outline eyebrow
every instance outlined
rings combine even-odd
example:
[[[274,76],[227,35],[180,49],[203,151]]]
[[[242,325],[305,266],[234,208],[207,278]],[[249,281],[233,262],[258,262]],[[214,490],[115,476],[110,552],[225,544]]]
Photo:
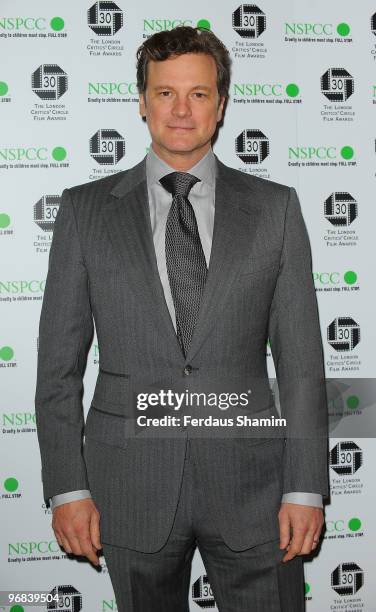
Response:
[[[169,85],[161,85],[153,88],[154,90],[173,89],[173,86]],[[197,85],[191,88],[194,89],[200,89],[208,91],[212,90],[211,89],[211,88],[205,85]]]

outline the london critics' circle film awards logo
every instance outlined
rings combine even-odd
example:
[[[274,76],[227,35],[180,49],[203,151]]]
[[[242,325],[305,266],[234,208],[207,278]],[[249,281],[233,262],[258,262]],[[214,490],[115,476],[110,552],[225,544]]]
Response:
[[[360,328],[356,321],[351,317],[336,317],[329,325],[327,329],[327,338],[330,345],[338,352],[345,352],[352,351],[357,346],[360,341]]]
[[[332,573],[331,576],[331,585],[334,591],[341,596],[350,595],[357,593],[364,583],[364,572],[355,562],[345,562],[338,565]]]
[[[370,22],[370,28],[373,35],[376,36],[376,12],[371,15]],[[376,60],[376,43],[374,42],[371,48],[371,59],[372,57],[375,62]]]
[[[51,590],[52,601],[47,603],[47,610],[52,611],[56,611],[60,610],[63,612],[81,612],[82,608],[82,595],[76,588],[71,585],[58,585]]]
[[[263,42],[256,40],[265,32],[267,25],[266,14],[256,4],[242,4],[232,14],[232,27],[234,31],[242,40],[237,39],[231,50],[236,60],[265,59],[267,50]]]
[[[348,226],[358,217],[358,206],[357,202],[349,192],[334,192],[325,200],[324,207],[324,214],[326,219],[334,226]]]
[[[125,155],[125,140],[121,134],[113,129],[100,129],[90,138],[90,155],[99,165],[115,165]]]
[[[123,25],[123,11],[114,2],[106,1],[98,1],[89,8],[87,15],[89,27],[98,35],[103,36],[113,36],[120,30]]]
[[[329,68],[321,77],[321,90],[325,97],[332,102],[345,102],[354,92],[354,79],[350,73],[344,68]]]
[[[44,231],[48,232],[52,232],[54,227],[54,223],[60,203],[60,196],[56,195],[44,195],[35,203],[33,208],[34,220],[38,227]]]
[[[357,245],[359,241],[359,236],[357,230],[349,227],[358,217],[358,201],[348,192],[332,192],[324,202],[324,216],[328,223],[332,227],[327,227],[324,231],[323,238],[324,242],[327,247],[353,247]]]
[[[376,37],[376,11],[371,17],[371,31]]]
[[[65,71],[61,67],[56,64],[42,64],[32,73],[32,89],[37,96],[43,100],[57,100],[68,90],[68,77]]]
[[[246,164],[261,164],[269,154],[269,140],[265,134],[259,129],[245,129],[236,137],[235,146],[236,155]]]
[[[232,22],[233,28],[241,38],[257,38],[266,30],[266,15],[259,7],[253,4],[243,4],[234,11],[232,15]]]
[[[363,451],[354,441],[342,441],[337,443],[330,452],[330,466],[339,476],[347,476],[355,474],[362,465],[363,463]]]
[[[216,605],[214,597],[208,578],[206,574],[199,577],[192,585],[192,599],[199,607],[203,609],[214,608]]]

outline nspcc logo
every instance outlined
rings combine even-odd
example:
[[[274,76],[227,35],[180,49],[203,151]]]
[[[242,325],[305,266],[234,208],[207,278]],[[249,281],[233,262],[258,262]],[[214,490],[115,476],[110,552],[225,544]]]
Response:
[[[41,64],[32,75],[32,89],[38,96],[40,98],[44,100],[57,100],[67,91],[68,85],[68,78],[66,73],[57,64]]]
[[[264,133],[257,129],[247,129],[237,136],[235,143],[236,154],[244,163],[251,164],[260,164],[269,154],[269,140]]]
[[[351,441],[343,441],[334,446],[330,453],[330,467],[339,475],[353,475],[362,466],[363,460],[363,453],[358,445]]]
[[[336,351],[341,352],[350,351],[357,346],[360,340],[360,326],[350,317],[338,317],[330,323],[327,329],[327,338],[329,343]]]
[[[112,36],[122,28],[123,24],[123,12],[114,2],[106,1],[98,1],[89,8],[88,13],[88,26],[97,34],[103,36]]]
[[[25,30],[33,32],[47,30],[49,25],[51,29],[56,32],[63,30],[65,26],[64,19],[58,16],[51,18],[48,22],[48,19],[44,17],[32,17],[19,16],[15,17],[0,17],[0,31],[4,30],[13,31]]]
[[[296,35],[302,38],[303,41],[305,36],[311,42],[315,41],[316,36],[320,41],[333,40],[333,36],[337,33],[339,37],[348,37],[351,30],[350,24],[343,22],[337,24],[320,22],[285,22],[285,35]]]
[[[348,71],[343,68],[329,68],[321,77],[321,90],[328,100],[335,102],[342,102],[347,100],[354,92],[354,80]]]
[[[322,146],[288,146],[288,156],[290,160],[295,160],[324,161],[327,166],[326,161],[335,160],[339,157],[346,161],[351,160],[355,156],[355,152],[352,146],[346,145],[340,148],[336,146]],[[341,162],[343,166],[346,164]],[[356,162],[350,162],[353,164]]]
[[[101,165],[114,165],[125,155],[125,140],[116,130],[108,129],[100,129],[94,134],[90,140],[90,154],[97,163]]]
[[[51,158],[57,162],[61,162],[67,158],[67,152],[64,147],[58,146],[54,147],[50,152],[46,146],[39,147],[35,146],[33,147],[14,147],[0,148],[0,161],[9,162],[46,162]],[[36,165],[24,166],[27,167],[39,167]]]
[[[215,607],[215,602],[213,594],[207,575],[202,575],[193,583],[192,588],[192,598],[195,603],[201,608],[206,609]]]
[[[45,195],[40,198],[35,204],[33,209],[34,217],[34,221],[43,231],[47,231],[52,232],[54,227],[54,223],[60,203],[60,197],[57,195]]]
[[[331,587],[340,595],[353,595],[364,585],[364,572],[356,563],[350,562],[342,563],[338,565],[331,575]]]
[[[263,33],[266,28],[266,16],[260,8],[252,4],[245,4],[238,7],[232,14],[232,24],[235,31],[243,38],[258,38]]]
[[[357,218],[358,212],[358,205],[355,199],[347,192],[334,192],[325,200],[324,207],[324,214],[326,219],[334,226],[348,226]]]

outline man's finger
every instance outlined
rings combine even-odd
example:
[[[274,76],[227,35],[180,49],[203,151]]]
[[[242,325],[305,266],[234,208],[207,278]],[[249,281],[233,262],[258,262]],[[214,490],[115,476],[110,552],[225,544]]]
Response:
[[[91,538],[89,536],[89,531],[87,535],[85,538],[81,538],[80,541],[80,546],[82,551],[82,555],[86,556],[94,565],[99,565],[99,559],[96,553],[96,551],[92,544]]]
[[[313,538],[312,549],[313,550],[316,548],[320,540],[321,528],[321,526],[314,534]]]
[[[313,531],[308,531],[304,539],[300,553],[301,554],[309,554],[312,550],[313,545],[314,543],[314,539],[315,535]]]
[[[62,543],[62,537],[59,531],[55,530],[54,529],[55,536],[57,541],[60,547],[61,545],[61,548],[63,544]]]
[[[304,541],[305,532],[301,531],[297,531],[296,528],[293,533],[293,537],[289,546],[288,551],[284,557],[283,557],[282,561],[287,561],[293,558],[298,554],[300,554],[301,549]]]
[[[102,547],[100,540],[100,518],[98,513],[94,512],[93,511],[91,515],[90,526],[90,534],[92,545],[99,551]]]
[[[291,536],[290,527],[290,521],[288,516],[287,513],[283,513],[279,518],[280,538],[280,549],[286,549],[290,541]]]
[[[67,554],[72,554],[72,550],[69,543],[68,539],[63,535],[61,535],[61,540],[62,544],[61,544]]]

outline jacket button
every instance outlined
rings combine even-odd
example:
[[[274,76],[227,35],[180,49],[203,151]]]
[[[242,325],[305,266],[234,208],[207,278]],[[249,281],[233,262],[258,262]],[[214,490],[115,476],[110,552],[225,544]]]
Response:
[[[189,365],[186,365],[183,371],[183,373],[187,376],[191,374],[192,370],[193,369],[191,365],[187,364]]]

